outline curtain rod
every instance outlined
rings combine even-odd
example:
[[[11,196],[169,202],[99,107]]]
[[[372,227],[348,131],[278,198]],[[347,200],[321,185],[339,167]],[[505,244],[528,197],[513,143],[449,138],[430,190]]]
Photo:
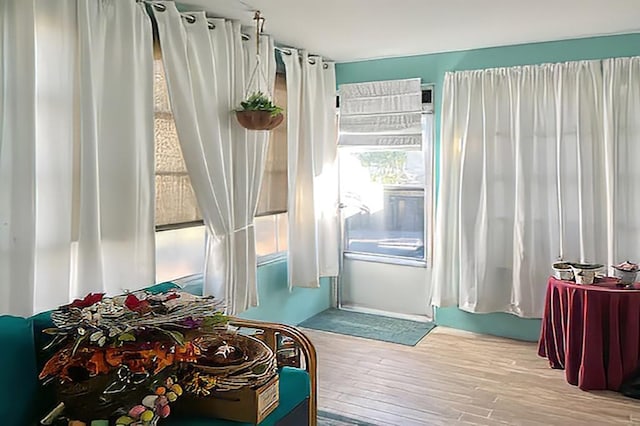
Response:
[[[153,7],[157,10],[161,12],[165,11],[167,7],[163,4],[152,0],[135,0],[140,3],[140,2]],[[192,24],[196,22],[196,18],[188,12],[180,12],[180,14],[188,23]],[[216,28],[215,24],[213,24],[207,17],[208,28],[212,30]],[[241,33],[242,39],[246,41],[250,39],[249,35]]]
[[[167,7],[163,4],[152,0],[136,0],[137,2],[141,2],[151,6],[157,10],[161,12],[165,11]],[[179,13],[188,23],[192,24],[196,22],[196,18],[191,14],[187,12],[185,13]],[[292,54],[291,50],[287,48],[275,47],[275,50],[277,50],[284,54],[288,55]],[[208,28],[212,30],[216,28],[215,24],[213,24],[207,17]],[[245,33],[241,33],[241,36],[244,41],[247,41],[251,39],[251,37]],[[310,56],[307,61],[311,64],[315,64],[317,60]],[[326,63],[322,65],[324,69],[328,69],[328,65]]]
[[[274,49],[284,54],[289,56],[293,54],[290,48],[285,48],[276,46]],[[308,62],[312,65],[316,63],[316,59],[314,59],[320,56],[312,56],[314,57],[310,56],[308,58]],[[323,64],[323,68],[326,69],[328,68],[328,64],[324,63],[326,64]],[[302,59],[301,57],[300,60]]]

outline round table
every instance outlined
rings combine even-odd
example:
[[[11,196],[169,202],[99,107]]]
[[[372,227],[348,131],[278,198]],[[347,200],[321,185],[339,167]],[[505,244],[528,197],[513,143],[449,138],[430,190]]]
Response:
[[[616,280],[608,277],[593,285],[578,285],[574,282],[564,281],[551,277],[548,282],[545,306],[538,352],[540,356],[548,358],[551,367],[564,369],[567,381],[585,390],[618,390],[624,380],[640,367],[640,284],[636,283],[632,289],[628,289],[616,287]]]

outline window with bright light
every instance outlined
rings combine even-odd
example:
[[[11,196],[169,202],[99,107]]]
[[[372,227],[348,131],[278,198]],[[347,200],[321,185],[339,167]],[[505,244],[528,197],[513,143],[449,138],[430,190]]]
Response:
[[[427,257],[429,218],[431,207],[431,180],[432,114],[423,114],[423,144],[421,148],[363,147],[341,147],[339,151],[341,194],[341,201],[344,207],[344,252],[350,253],[425,261]]]

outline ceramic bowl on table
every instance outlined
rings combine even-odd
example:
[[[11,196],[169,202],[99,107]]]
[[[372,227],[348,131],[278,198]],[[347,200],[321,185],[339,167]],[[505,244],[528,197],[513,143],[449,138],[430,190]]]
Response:
[[[581,263],[571,263],[571,267],[573,271],[576,284],[593,284],[595,280],[596,276],[601,270],[605,266],[601,264]]]
[[[554,277],[560,280],[570,281],[574,280],[574,273],[570,262],[557,261],[552,266],[554,273]]]
[[[618,279],[620,284],[626,285],[633,284],[636,279],[638,271],[638,265],[627,261],[616,265],[612,266],[613,272],[614,277]]]

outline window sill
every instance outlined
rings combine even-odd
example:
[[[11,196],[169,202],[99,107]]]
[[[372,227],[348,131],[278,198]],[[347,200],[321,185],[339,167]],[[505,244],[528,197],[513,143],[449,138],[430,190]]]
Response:
[[[257,266],[259,267],[286,260],[287,258],[287,251],[282,252],[274,253],[257,257]]]
[[[158,232],[168,231],[173,230],[177,230],[201,226],[205,226],[203,220],[194,220],[196,221],[185,222],[173,224],[157,225],[155,227],[155,231]]]
[[[428,266],[425,260],[422,260],[405,258],[389,256],[375,255],[358,253],[354,253],[344,252],[344,258],[350,260],[354,260],[370,262],[405,266],[425,268]]]

